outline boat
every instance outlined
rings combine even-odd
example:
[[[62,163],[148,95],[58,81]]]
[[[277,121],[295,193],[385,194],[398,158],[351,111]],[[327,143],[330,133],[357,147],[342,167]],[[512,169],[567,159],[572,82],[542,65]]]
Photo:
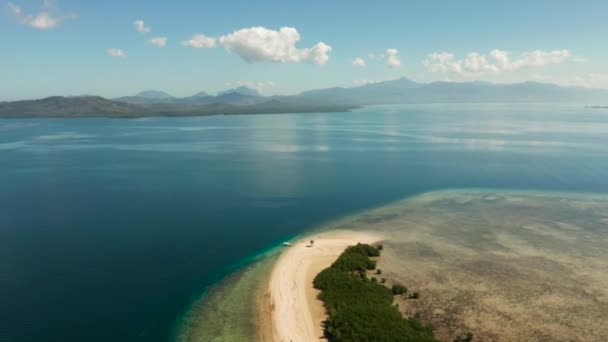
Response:
[[[285,247],[291,247],[292,245],[291,243],[287,242],[283,242],[282,246]]]

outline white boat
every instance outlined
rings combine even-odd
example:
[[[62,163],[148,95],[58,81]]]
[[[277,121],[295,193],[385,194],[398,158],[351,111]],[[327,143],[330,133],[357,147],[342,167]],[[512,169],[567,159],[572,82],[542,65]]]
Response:
[[[291,243],[287,242],[283,242],[282,246],[287,247],[291,247],[292,245]]]

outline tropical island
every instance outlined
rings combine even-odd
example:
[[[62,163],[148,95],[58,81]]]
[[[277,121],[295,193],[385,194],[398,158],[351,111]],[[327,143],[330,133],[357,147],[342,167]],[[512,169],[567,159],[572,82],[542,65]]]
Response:
[[[608,216],[606,196],[563,193],[479,191],[431,192],[327,223],[304,238],[294,240],[289,248],[280,246],[233,277],[229,278],[197,303],[178,331],[176,340],[180,342],[219,340],[288,341],[353,340],[352,336],[374,336],[374,340],[395,341],[386,327],[399,332],[399,336],[418,336],[411,340],[454,342],[495,340],[500,341],[559,340],[604,341],[608,331],[602,319],[607,313],[606,273],[601,271],[607,266],[605,245]],[[590,329],[580,329],[586,323]]]
[[[313,341],[323,339],[331,341],[435,341],[431,327],[423,324],[415,317],[404,318],[393,302],[396,297],[415,301],[419,294],[407,294],[407,288],[398,282],[380,278],[383,272],[375,267],[383,247],[376,243],[383,238],[370,232],[362,232],[341,230],[321,233],[311,240],[307,239],[288,245],[274,265],[268,283],[268,313],[271,317],[267,331],[258,340],[291,341]]]

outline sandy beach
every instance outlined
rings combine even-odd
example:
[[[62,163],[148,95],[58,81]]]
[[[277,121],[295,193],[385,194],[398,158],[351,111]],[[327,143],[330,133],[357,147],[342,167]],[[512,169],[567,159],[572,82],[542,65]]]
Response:
[[[277,342],[303,342],[323,340],[323,332],[322,323],[326,317],[322,302],[317,299],[318,291],[312,287],[313,279],[320,271],[329,266],[348,246],[358,243],[374,243],[382,240],[381,236],[372,233],[349,231],[333,231],[312,235],[303,240],[294,243],[292,247],[287,247],[273,267],[268,286],[268,296],[271,318],[272,339]],[[314,244],[310,245],[310,239],[314,240]]]

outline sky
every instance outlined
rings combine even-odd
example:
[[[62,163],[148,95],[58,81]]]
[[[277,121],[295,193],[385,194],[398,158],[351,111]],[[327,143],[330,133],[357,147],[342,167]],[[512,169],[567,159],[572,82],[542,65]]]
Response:
[[[533,1],[404,1],[223,1],[144,1],[12,0],[0,3],[0,100],[36,98],[54,95],[79,95],[90,94],[112,97],[131,95],[143,90],[156,89],[178,96],[187,96],[202,91],[213,93],[240,85],[256,88],[266,95],[298,93],[305,90],[339,86],[347,87],[405,77],[421,82],[478,80],[503,83],[533,81],[590,87],[608,88],[608,1]]]

